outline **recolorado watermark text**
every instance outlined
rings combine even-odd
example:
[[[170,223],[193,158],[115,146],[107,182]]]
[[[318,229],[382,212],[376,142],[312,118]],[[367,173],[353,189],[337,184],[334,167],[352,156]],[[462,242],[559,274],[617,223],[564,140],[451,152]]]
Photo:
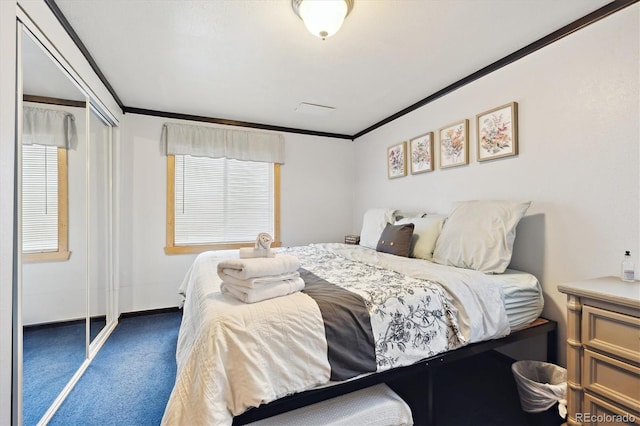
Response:
[[[581,413],[576,413],[575,420],[579,422],[595,424],[608,423],[616,423],[631,424],[636,422],[636,417],[630,414],[618,415],[620,414],[603,414]]]

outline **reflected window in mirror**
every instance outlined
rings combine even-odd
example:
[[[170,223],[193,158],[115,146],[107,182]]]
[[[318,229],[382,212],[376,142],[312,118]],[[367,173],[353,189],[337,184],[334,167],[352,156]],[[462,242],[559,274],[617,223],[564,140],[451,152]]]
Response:
[[[69,259],[70,253],[68,245],[68,187],[67,152],[77,141],[74,115],[68,111],[24,106],[22,158],[22,200],[23,206],[22,227],[23,261],[28,262],[60,261]]]

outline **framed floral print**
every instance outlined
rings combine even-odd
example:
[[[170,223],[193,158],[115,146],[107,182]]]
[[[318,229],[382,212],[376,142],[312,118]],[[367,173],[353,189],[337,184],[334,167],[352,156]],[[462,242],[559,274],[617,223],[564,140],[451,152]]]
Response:
[[[411,174],[416,174],[431,171],[433,171],[433,132],[429,132],[413,138],[409,140],[410,166]]]
[[[477,142],[477,155],[478,161],[484,161],[504,157],[517,155],[518,151],[517,118],[517,103],[513,102],[476,115]]]
[[[399,177],[406,176],[407,172],[406,161],[407,157],[406,148],[406,142],[401,142],[401,143],[391,146],[387,150],[387,158],[388,178],[395,178]]]
[[[468,119],[463,120],[446,126],[439,130],[440,168],[454,167],[461,165],[468,164]]]

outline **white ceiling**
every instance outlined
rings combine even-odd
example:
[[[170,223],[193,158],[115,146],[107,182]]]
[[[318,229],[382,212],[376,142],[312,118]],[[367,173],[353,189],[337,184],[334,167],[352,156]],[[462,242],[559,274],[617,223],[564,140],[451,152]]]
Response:
[[[23,94],[32,96],[53,98],[76,101],[86,101],[86,96],[70,79],[42,48],[29,36],[25,32],[22,39],[22,59],[24,64],[22,77],[23,81]]]
[[[289,0],[55,0],[57,4],[125,106],[324,132],[353,135],[404,109],[449,85],[605,5],[608,0],[355,0],[355,6],[338,33],[324,41],[310,34],[293,11]],[[301,102],[335,107],[335,111],[323,116],[295,112]]]

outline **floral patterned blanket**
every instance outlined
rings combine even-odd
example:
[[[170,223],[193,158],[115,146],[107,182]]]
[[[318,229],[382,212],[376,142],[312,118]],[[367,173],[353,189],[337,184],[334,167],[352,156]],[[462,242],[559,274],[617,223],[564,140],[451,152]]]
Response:
[[[328,282],[361,296],[368,312],[374,339],[376,371],[381,371],[398,366],[411,364],[420,360],[461,346],[465,341],[457,326],[456,310],[450,303],[442,286],[434,281],[409,277],[396,271],[349,259],[333,252],[321,249],[315,245],[288,249],[284,252],[298,257],[303,268]],[[344,327],[348,327],[349,315],[344,315]]]

